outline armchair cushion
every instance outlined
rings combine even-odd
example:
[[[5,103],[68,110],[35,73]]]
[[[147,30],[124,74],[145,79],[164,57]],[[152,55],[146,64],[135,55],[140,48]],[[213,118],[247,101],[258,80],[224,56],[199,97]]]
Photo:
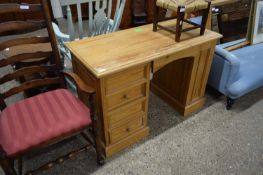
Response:
[[[72,133],[91,124],[90,111],[83,103],[66,89],[59,89],[51,91],[20,101],[5,108],[0,115],[0,144],[6,152],[9,157],[41,144],[67,134]]]

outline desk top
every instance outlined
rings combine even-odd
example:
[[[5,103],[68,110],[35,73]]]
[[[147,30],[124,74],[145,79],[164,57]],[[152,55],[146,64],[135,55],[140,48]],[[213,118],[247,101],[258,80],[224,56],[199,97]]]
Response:
[[[159,58],[181,50],[188,49],[194,46],[218,39],[222,36],[217,33],[207,30],[203,36],[199,36],[200,29],[197,29],[182,33],[180,44],[175,42],[175,35],[169,32],[159,29],[155,32],[152,31],[153,24],[149,24],[141,27],[133,28],[112,33],[84,39],[67,43],[66,45],[79,61],[93,73],[98,78],[117,72],[130,67],[150,62]],[[175,20],[165,21],[165,25],[174,25]]]

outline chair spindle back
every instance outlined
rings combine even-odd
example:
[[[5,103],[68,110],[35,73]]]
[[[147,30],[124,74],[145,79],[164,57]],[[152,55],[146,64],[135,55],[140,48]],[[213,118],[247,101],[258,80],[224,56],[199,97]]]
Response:
[[[94,36],[107,33],[112,32],[117,30],[120,24],[122,15],[124,8],[126,0],[117,0],[117,1],[113,23],[114,24],[110,24],[112,11],[112,0],[60,0],[61,7],[62,6],[66,6],[67,16],[67,21],[70,38],[71,41],[76,39],[75,33],[74,26],[72,18],[72,14],[70,6],[72,5],[76,5],[77,7],[78,24],[79,32],[79,36],[78,36],[81,40],[84,36],[84,30],[83,26],[82,13],[81,4],[85,3],[86,4],[88,5],[88,17],[89,15],[88,22],[88,33],[86,36],[91,37],[89,36]]]

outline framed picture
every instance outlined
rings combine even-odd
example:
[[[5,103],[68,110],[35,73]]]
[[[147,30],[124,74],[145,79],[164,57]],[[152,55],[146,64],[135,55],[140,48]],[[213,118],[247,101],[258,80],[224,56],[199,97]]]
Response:
[[[252,38],[251,44],[256,44],[262,42],[263,42],[263,1],[256,1],[255,3],[254,10],[252,30],[252,36],[251,40]]]

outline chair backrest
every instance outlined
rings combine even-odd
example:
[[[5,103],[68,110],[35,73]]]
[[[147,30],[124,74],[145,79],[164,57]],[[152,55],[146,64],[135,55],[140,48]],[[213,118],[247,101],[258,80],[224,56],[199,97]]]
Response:
[[[67,16],[68,29],[70,37],[70,41],[75,39],[75,34],[74,25],[72,19],[72,14],[71,10],[70,5],[76,5],[77,7],[78,24],[79,30],[79,37],[81,40],[84,36],[84,33],[82,17],[82,13],[81,4],[85,4],[84,3],[88,5],[88,20],[89,18],[88,25],[88,33],[85,35],[89,37],[116,31],[119,27],[121,20],[126,0],[117,0],[117,1],[114,18],[111,21],[112,7],[112,0],[60,0],[61,7],[66,6]]]
[[[51,22],[51,17],[47,0],[42,0],[40,4],[30,4],[4,3],[0,4],[0,15],[4,14],[15,13],[42,12],[45,16],[45,20],[35,21],[9,21],[0,23],[0,35],[4,35],[4,41],[0,42],[0,52],[21,46],[25,48],[31,47],[38,44],[49,43],[50,51],[42,51],[43,48],[37,47],[38,51],[34,52],[26,53],[18,53],[6,58],[0,59],[0,66],[1,72],[0,81],[0,111],[6,107],[5,99],[20,92],[36,87],[47,86],[45,85],[55,84],[64,85],[64,82],[61,81],[61,76],[58,76],[58,72],[62,67],[60,61],[60,59],[55,37]],[[48,32],[48,36],[46,37],[33,36],[33,34],[28,35],[10,36],[16,34],[23,34],[30,31],[34,31],[40,28],[42,28],[45,26]],[[13,80],[20,80],[20,79],[31,75],[34,78],[27,81],[23,81],[17,86],[13,87],[8,85],[9,88],[1,88],[7,85],[4,84]],[[30,63],[26,67],[22,67],[19,69],[12,69],[12,68],[22,62]],[[4,71],[8,66],[13,70],[8,72]],[[33,75],[38,74],[44,75],[40,77],[34,76]],[[4,89],[9,89],[4,92],[1,92]]]

